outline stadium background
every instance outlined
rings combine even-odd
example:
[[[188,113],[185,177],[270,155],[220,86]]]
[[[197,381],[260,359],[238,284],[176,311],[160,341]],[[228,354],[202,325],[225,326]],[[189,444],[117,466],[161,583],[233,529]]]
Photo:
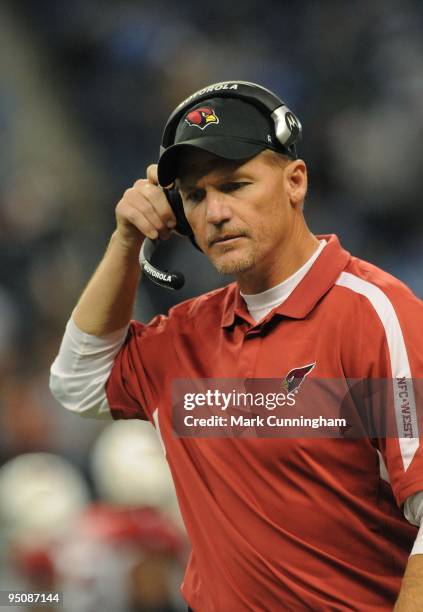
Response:
[[[124,191],[157,159],[162,128],[171,109],[191,92],[212,82],[236,78],[261,83],[282,96],[303,121],[304,139],[299,152],[309,165],[310,185],[305,211],[313,232],[337,233],[345,246],[355,254],[381,266],[406,282],[419,296],[423,296],[423,266],[421,194],[421,161],[423,157],[423,5],[417,0],[298,1],[294,3],[251,0],[201,2],[161,0],[153,2],[119,0],[109,3],[98,0],[52,1],[6,0],[0,4],[0,409],[0,463],[4,463],[26,452],[50,452],[64,458],[80,472],[94,501],[101,496],[90,466],[92,449],[106,423],[85,420],[63,411],[50,396],[47,385],[49,365],[56,354],[64,326],[76,299],[105,248],[114,222],[114,207]],[[170,304],[225,283],[185,239],[175,237],[160,250],[157,261],[184,270],[188,285],[176,295],[145,282],[142,301],[137,302],[137,317],[147,322],[156,312],[168,310]],[[0,588],[23,584],[8,555],[8,529],[4,519],[0,525],[3,548]]]

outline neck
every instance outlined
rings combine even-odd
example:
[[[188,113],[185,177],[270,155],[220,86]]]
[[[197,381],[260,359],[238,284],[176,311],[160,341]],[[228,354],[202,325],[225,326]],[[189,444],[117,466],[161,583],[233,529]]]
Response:
[[[254,294],[263,292],[273,287],[287,279],[306,263],[319,246],[319,241],[309,230],[305,224],[303,226],[295,228],[291,235],[281,242],[278,249],[272,252],[270,262],[264,257],[259,264],[251,270],[242,273],[236,278],[240,291],[245,294]]]

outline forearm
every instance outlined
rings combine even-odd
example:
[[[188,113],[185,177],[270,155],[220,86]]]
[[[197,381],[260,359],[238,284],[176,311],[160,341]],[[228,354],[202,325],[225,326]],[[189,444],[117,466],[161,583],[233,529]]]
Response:
[[[147,170],[147,178],[137,180],[131,188],[126,190],[116,207],[116,230],[112,236],[107,250],[96,271],[81,296],[73,313],[73,321],[81,331],[94,336],[105,336],[127,325],[132,315],[138,283],[140,278],[139,251],[145,236],[164,239],[168,238],[172,228],[176,227],[176,218],[162,189],[158,186],[156,165],[150,165]]]
[[[393,612],[421,612],[423,609],[423,554],[415,554],[410,557],[407,566],[402,582],[400,593]]]
[[[78,328],[85,333],[97,336],[104,336],[127,325],[132,315],[140,273],[138,257],[141,239],[138,244],[134,242],[131,246],[126,246],[115,230],[111,238],[109,245],[103,258],[82,294],[73,312],[73,319]]]

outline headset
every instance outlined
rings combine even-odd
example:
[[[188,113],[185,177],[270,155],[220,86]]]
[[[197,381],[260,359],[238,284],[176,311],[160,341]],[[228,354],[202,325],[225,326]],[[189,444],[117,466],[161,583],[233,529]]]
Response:
[[[226,81],[207,86],[199,90],[180,103],[169,116],[164,129],[160,151],[160,156],[173,144],[177,128],[182,117],[192,107],[203,101],[212,98],[233,98],[242,100],[253,105],[262,113],[272,119],[277,146],[268,145],[268,147],[293,158],[297,159],[296,145],[302,137],[302,126],[298,118],[279,97],[264,87],[247,81]],[[177,271],[168,272],[159,270],[152,265],[150,259],[160,241],[146,238],[143,243],[140,253],[140,264],[145,274],[152,282],[166,288],[174,290],[182,288],[185,282],[183,274]],[[181,197],[177,189],[163,189],[177,220],[176,231],[180,234],[187,236],[195,247],[201,250],[197,244],[193,233],[184,213]]]

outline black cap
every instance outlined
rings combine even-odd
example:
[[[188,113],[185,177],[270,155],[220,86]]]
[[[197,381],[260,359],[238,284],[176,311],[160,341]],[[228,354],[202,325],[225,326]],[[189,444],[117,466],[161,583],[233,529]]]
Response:
[[[181,119],[175,133],[174,143],[163,152],[158,163],[158,177],[160,185],[167,186],[174,182],[178,175],[178,158],[182,150],[189,148],[198,148],[226,159],[235,160],[247,159],[256,155],[265,149],[271,149],[294,158],[295,154],[292,150],[285,147],[276,139],[273,121],[252,104],[243,100],[234,98],[210,98],[188,109]]]

